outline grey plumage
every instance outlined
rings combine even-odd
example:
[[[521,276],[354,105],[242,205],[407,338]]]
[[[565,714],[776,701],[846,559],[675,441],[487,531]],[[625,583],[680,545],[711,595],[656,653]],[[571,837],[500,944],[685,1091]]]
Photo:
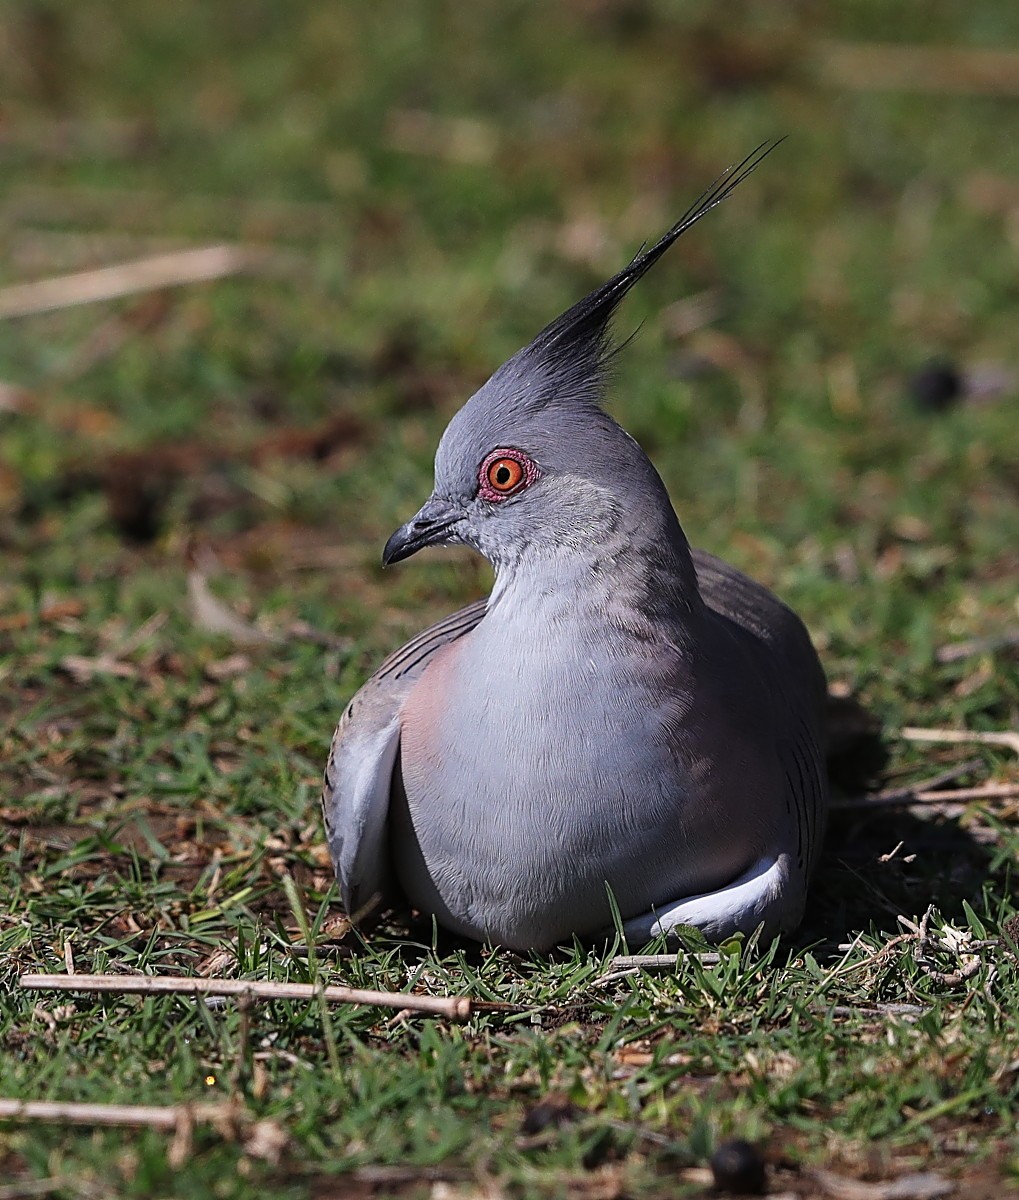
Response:
[[[551,324],[493,375],[452,419],[437,449],[433,496],[387,543],[383,561],[396,561],[431,543],[466,543],[487,557],[497,570],[492,595],[427,630],[384,662],[349,705],[334,738],[322,794],[330,847],[345,907],[353,915],[400,895],[454,931],[516,948],[544,948],[572,935],[595,937],[611,925],[611,895],[633,940],[692,923],[716,939],[763,925],[769,935],[797,924],[824,828],[823,673],[801,622],[768,591],[720,560],[690,549],[660,478],[641,448],[599,407],[612,313],[626,292],[678,237],[752,171],[771,147],[763,147],[711,190],[659,242]]]

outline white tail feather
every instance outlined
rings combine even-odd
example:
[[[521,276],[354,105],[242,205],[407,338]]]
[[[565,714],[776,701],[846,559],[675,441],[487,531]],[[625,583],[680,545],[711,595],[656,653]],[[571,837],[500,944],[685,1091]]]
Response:
[[[803,891],[790,876],[789,858],[783,855],[762,857],[746,872],[732,883],[717,891],[668,902],[649,913],[626,921],[622,929],[628,941],[641,945],[662,934],[669,935],[680,925],[695,925],[709,940],[718,941],[739,932],[750,934],[763,924],[766,938],[797,925],[802,912]]]

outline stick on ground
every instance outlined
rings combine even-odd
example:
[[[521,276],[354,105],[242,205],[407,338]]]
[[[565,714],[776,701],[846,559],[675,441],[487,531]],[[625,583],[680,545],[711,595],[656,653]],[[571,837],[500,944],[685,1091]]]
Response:
[[[0,1184],[0,1200],[26,1200],[30,1197],[45,1196],[56,1193],[67,1196],[72,1190],[73,1179],[62,1176],[51,1176],[39,1179],[20,1179],[12,1183]]]
[[[831,801],[830,806],[833,810],[841,810],[905,806],[924,802],[929,795],[940,795],[937,789],[982,766],[980,759],[971,759],[909,785]]]
[[[944,804],[958,804],[990,800],[1007,800],[1019,797],[1019,784],[988,784],[967,788],[901,792],[885,795],[879,793],[870,797],[865,796],[832,802],[831,807],[839,810],[890,807],[907,807],[915,805]]]
[[[80,1102],[28,1101],[18,1099],[0,1098],[0,1120],[15,1120],[113,1126],[134,1126],[175,1130],[183,1116],[195,1122],[221,1120],[231,1107],[223,1104],[209,1104],[158,1106]]]
[[[938,648],[935,653],[935,661],[942,664],[957,662],[973,656],[993,653],[997,651],[1019,646],[1019,629],[1014,629],[993,635],[945,645]]]
[[[0,288],[0,319],[29,315],[175,286],[223,278],[252,268],[264,255],[250,247],[220,244],[153,256],[96,269]]]
[[[211,979],[202,977],[103,975],[63,975],[27,974],[20,977],[20,985],[28,990],[47,991],[70,991],[119,995],[132,994],[175,994],[191,996],[230,996],[261,1000],[285,999],[314,1000],[321,996],[327,1002],[369,1005],[434,1014],[456,1021],[466,1020],[472,1013],[472,1000],[465,996],[445,997],[356,989],[338,985],[318,987],[310,984]]]
[[[1019,756],[1019,732],[1007,730],[1003,731],[978,732],[946,729],[906,727],[899,730],[899,736],[905,740],[917,742],[956,744],[982,744],[1003,746],[1012,750]]]
[[[682,951],[669,954],[629,955],[617,955],[607,964],[611,970],[643,969],[648,970],[672,970],[685,959],[695,959],[702,965],[710,966],[717,965],[720,959],[719,954],[712,952],[702,952],[690,953]]]
[[[916,800],[921,803],[933,803],[942,802],[948,804],[964,803],[985,800],[1004,800],[1019,797],[1019,784],[1001,784],[989,783],[974,787],[917,793]]]

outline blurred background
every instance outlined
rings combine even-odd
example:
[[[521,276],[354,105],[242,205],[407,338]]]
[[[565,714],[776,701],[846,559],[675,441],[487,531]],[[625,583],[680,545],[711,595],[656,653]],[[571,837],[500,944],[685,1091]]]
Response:
[[[652,1186],[634,1154],[612,1190],[600,1127],[521,1150],[522,1110],[556,1080],[586,1109],[690,1134],[685,1161],[702,1163],[717,1137],[797,1130],[782,1159],[829,1161],[837,1144],[868,1179],[884,1177],[877,1142],[894,1135],[926,1171],[937,1131],[955,1173],[1015,1155],[1014,995],[991,990],[1015,975],[1003,949],[969,985],[934,984],[900,934],[933,903],[958,927],[947,969],[1015,919],[1019,807],[1010,745],[903,741],[901,725],[1002,734],[1019,727],[1019,7],[1014,0],[858,0],[845,4],[636,0],[308,3],[261,0],[4,0],[0,10],[0,988],[24,970],[159,972],[347,982],[566,1004],[557,1014],[452,1035],[363,1007],[321,1018],[298,1002],[252,1014],[173,1001],[44,1003],[12,986],[0,1011],[4,1094],[165,1104],[226,1096],[284,1123],[268,1149],[202,1141],[156,1133],[4,1132],[4,1179],[33,1173],[58,1195],[307,1195],[312,1176],[380,1163],[478,1163],[479,1196],[499,1174],[576,1197],[677,1194],[672,1173]],[[729,165],[780,136],[787,138],[743,187],[679,242],[621,308],[616,333],[629,337],[606,403],[661,470],[690,539],[773,586],[805,619],[845,706],[849,743],[825,862],[786,970],[724,959],[711,986],[681,977],[603,984],[582,950],[541,963],[495,952],[471,959],[430,954],[432,927],[384,929],[362,946],[338,914],[317,806],[333,724],[369,671],[407,636],[488,589],[488,566],[466,551],[428,552],[383,574],[381,546],[430,491],[433,452],[448,418],[508,355],[665,229]],[[662,1034],[664,1041],[627,1060],[607,1053],[623,1030],[627,1040]],[[584,1173],[594,1191],[532,1172],[532,1161]],[[290,1130],[294,1152],[266,1184],[249,1155],[277,1161]],[[378,1189],[324,1181],[313,1195],[377,1195]],[[952,787],[904,811],[904,790]]]
[[[1007,1],[840,5],[574,0],[555,5],[404,3],[280,5],[265,0],[110,3],[8,0],[0,13],[0,602],[11,713],[70,691],[88,737],[91,774],[115,770],[99,748],[126,702],[109,680],[162,678],[160,698],[190,696],[227,639],[258,650],[248,712],[160,714],[201,742],[234,736],[285,676],[289,700],[261,723],[282,779],[251,778],[255,791],[298,790],[307,805],[335,714],[378,656],[416,628],[485,590],[488,569],[465,552],[427,555],[382,577],[377,558],[385,538],[428,494],[433,450],[448,417],[507,355],[669,225],[720,172],[769,137],[788,138],[735,197],[683,239],[622,309],[617,333],[640,331],[621,358],[609,406],[660,467],[690,538],[775,586],[806,618],[836,684],[862,695],[886,722],[1014,722],[1017,690],[1009,659],[940,662],[940,648],[964,638],[1009,639],[1017,625],[1019,294],[1019,8]],[[50,788],[64,786],[82,764],[65,745]]]

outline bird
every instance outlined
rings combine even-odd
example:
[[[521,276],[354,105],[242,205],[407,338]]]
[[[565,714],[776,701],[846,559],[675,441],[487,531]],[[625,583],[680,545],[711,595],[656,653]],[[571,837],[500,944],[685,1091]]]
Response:
[[[713,943],[741,934],[772,938],[797,927],[822,842],[827,808],[824,672],[803,622],[773,593],[721,559],[689,546],[662,479],[641,447],[602,407],[613,344],[610,320],[623,297],[678,238],[733,192],[775,146],[768,142],[723,174],[660,239],[551,323],[496,371],[452,418],[436,447],[433,490],[418,512],[388,539],[381,558],[386,567],[436,544],[471,546],[495,568],[491,593],[432,625],[386,658],[345,708],[331,743],[322,793],[326,835],[343,906],[355,926],[396,905],[410,906],[455,935],[517,952],[544,951],[574,939],[587,943],[621,933],[629,944],[681,940],[691,925]]]

